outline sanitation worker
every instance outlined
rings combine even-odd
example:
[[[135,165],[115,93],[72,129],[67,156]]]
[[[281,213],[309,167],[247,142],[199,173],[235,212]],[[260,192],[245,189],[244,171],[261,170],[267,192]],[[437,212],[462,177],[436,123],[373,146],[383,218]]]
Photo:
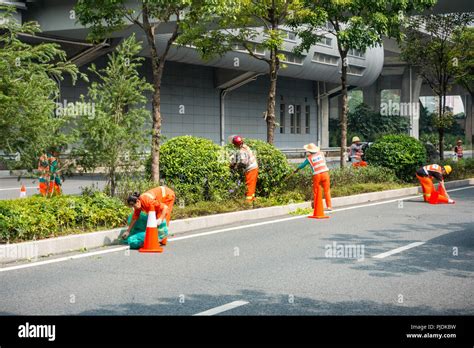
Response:
[[[367,166],[367,162],[363,161],[362,159],[363,153],[362,148],[363,144],[361,142],[359,137],[355,136],[352,139],[352,144],[349,149],[350,153],[350,160],[352,163],[353,167],[358,167]]]
[[[39,182],[39,190],[40,194],[44,197],[47,195],[48,189],[48,184],[50,175],[49,166],[48,155],[44,152],[40,157],[38,162]]]
[[[128,197],[127,202],[129,206],[134,208],[134,212],[131,221],[127,230],[122,236],[123,239],[127,238],[139,218],[142,211],[148,214],[149,212],[154,210],[156,214],[158,228],[159,232],[164,230],[165,232],[160,239],[160,245],[167,245],[167,234],[170,222],[171,214],[175,200],[175,192],[169,188],[164,186],[161,186],[147,191],[142,194],[136,192]]]
[[[305,161],[296,168],[294,174],[308,165],[309,164],[312,171],[313,177],[312,175],[313,190],[314,206],[316,206],[316,200],[318,196],[318,192],[321,188],[321,185],[324,190],[324,195],[326,203],[327,210],[332,210],[332,207],[330,191],[330,181],[329,170],[327,166],[324,154],[321,152],[320,148],[313,143],[303,146],[306,151],[306,157]]]
[[[255,200],[255,196],[258,174],[258,165],[256,157],[252,151],[244,142],[242,137],[238,135],[232,136],[232,143],[238,150],[235,154],[231,156],[231,169],[235,170],[241,167],[243,168],[245,173],[246,187],[246,203],[250,203]]]
[[[463,158],[463,153],[462,140],[458,139],[457,142],[456,146],[454,147],[454,151],[455,159],[458,160]]]
[[[444,167],[437,164],[430,164],[422,167],[416,171],[416,177],[420,182],[422,187],[424,199],[425,202],[429,202],[431,195],[435,190],[433,179],[436,179],[439,183],[439,190],[438,201],[442,203],[447,203],[452,204],[456,202],[451,199],[445,189],[444,184],[444,177],[450,174],[452,170],[451,166],[445,165]]]

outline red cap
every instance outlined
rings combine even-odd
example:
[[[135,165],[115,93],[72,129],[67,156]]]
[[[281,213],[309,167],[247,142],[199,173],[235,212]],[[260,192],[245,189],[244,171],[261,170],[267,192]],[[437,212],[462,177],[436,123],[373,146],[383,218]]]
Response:
[[[237,135],[232,138],[232,142],[235,146],[239,146],[239,147],[243,144],[243,140],[241,136]]]

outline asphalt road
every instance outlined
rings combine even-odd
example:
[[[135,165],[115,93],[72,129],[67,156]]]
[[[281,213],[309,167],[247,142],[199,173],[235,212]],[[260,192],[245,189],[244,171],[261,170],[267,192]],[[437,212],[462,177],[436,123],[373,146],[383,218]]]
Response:
[[[14,199],[19,197],[21,185],[24,184],[27,190],[27,195],[29,196],[39,193],[38,186],[38,179],[28,179],[24,178],[19,180],[16,178],[9,177],[7,178],[0,178],[0,200],[5,199]],[[95,177],[89,176],[77,176],[70,178],[66,178],[63,183],[62,188],[64,193],[69,194],[81,194],[81,187],[86,187],[96,185],[101,189],[105,186],[106,181],[100,176]]]
[[[458,202],[454,205],[429,205],[414,197],[403,201],[336,209],[327,220],[315,220],[304,217],[282,217],[228,231],[223,228],[195,232],[171,240],[163,254],[145,254],[124,250],[72,260],[0,272],[0,315],[41,315],[280,315],[474,315],[474,213],[474,187],[451,191],[451,197]],[[327,257],[332,244],[359,246],[359,257]]]

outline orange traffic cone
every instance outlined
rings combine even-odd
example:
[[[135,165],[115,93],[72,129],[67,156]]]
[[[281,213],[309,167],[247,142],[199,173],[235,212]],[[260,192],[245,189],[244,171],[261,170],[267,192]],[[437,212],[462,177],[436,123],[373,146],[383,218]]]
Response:
[[[163,247],[162,249],[160,245],[158,239],[158,231],[157,224],[156,215],[155,211],[149,211],[148,215],[146,231],[145,239],[143,247],[139,249],[139,252],[159,252],[157,253],[163,252]]]
[[[324,216],[324,211],[322,197],[322,189],[320,188],[319,187],[317,196],[315,200],[315,205],[313,215],[307,217],[309,218],[313,218],[320,219],[329,218],[329,216],[325,215]]]
[[[20,198],[25,198],[27,196],[26,193],[26,188],[23,183],[20,190]]]

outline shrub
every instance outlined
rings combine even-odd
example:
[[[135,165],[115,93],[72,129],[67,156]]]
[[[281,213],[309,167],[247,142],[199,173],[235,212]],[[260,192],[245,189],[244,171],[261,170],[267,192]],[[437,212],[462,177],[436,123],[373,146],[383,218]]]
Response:
[[[291,168],[284,154],[278,149],[272,145],[261,140],[253,139],[245,139],[245,143],[251,148],[255,155],[256,155],[259,167],[259,172],[257,184],[256,195],[259,196],[268,197],[270,193],[282,187],[283,179],[291,173]],[[226,147],[228,153],[235,151],[235,147],[229,143]],[[240,180],[245,183],[245,180],[242,173],[241,174]]]
[[[474,178],[474,158],[466,158],[457,161],[453,161],[452,159],[445,160],[440,163],[442,165],[449,165],[453,168],[451,174],[446,177],[446,181],[459,180],[469,178]]]
[[[426,150],[422,143],[414,138],[407,135],[387,135],[382,137],[366,150],[366,160],[372,165],[380,166],[391,169],[394,171],[397,177],[404,181],[412,181],[415,176],[415,171],[425,163],[427,155]]]
[[[117,199],[111,198],[102,193],[96,192],[90,195],[76,196],[59,196],[48,199],[39,196],[35,196],[22,199],[0,201],[0,243],[13,242],[51,237],[74,232],[93,231],[102,227],[113,228],[125,225],[127,216],[131,210]]]
[[[368,184],[395,184],[399,181],[395,175],[394,171],[387,168],[375,166],[370,166],[357,168],[349,167],[331,169],[330,174],[331,188],[337,189],[340,188],[344,188],[350,192],[355,185]],[[304,169],[291,177],[286,183],[284,188],[288,191],[296,192],[303,195],[304,199],[308,200],[312,199],[312,172],[308,169]]]
[[[175,190],[178,197],[184,198],[187,204],[194,202],[205,200],[219,201],[228,198],[229,192],[235,185],[233,181],[228,162],[227,155],[223,149],[208,139],[190,136],[179,136],[169,140],[162,145],[160,152],[160,175],[166,185]]]

